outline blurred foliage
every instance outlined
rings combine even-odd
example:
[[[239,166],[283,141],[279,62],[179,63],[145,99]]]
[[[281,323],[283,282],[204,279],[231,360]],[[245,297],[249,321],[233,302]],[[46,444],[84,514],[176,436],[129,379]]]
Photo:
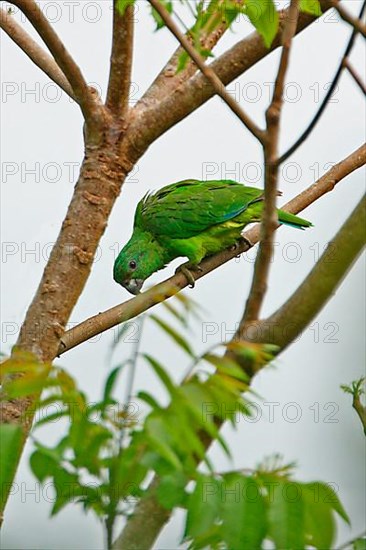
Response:
[[[143,315],[189,357],[191,364],[182,383],[178,386],[169,376],[167,366],[147,352],[140,350],[141,340],[136,341],[131,356],[112,368],[105,382],[99,401],[91,403],[72,377],[63,368],[41,363],[30,354],[14,351],[12,358],[2,364],[3,370],[14,379],[6,385],[7,396],[13,398],[43,392],[37,403],[36,428],[64,420],[66,432],[55,445],[45,444],[33,436],[35,449],[30,458],[31,469],[41,484],[51,480],[56,492],[51,514],[55,515],[69,503],[80,503],[84,509],[93,511],[107,529],[108,548],[112,545],[115,521],[121,515],[128,516],[133,512],[135,504],[146,492],[152,471],[160,476],[155,495],[161,505],[169,510],[179,507],[186,510],[184,537],[192,549],[209,548],[251,549],[260,548],[269,540],[278,548],[330,548],[335,534],[335,513],[348,522],[348,517],[333,489],[322,482],[301,483],[292,479],[295,464],[284,464],[278,455],[266,459],[254,471],[240,470],[217,473],[208,456],[207,445],[216,440],[229,458],[231,453],[228,445],[219,432],[221,425],[228,420],[235,428],[238,415],[250,416],[250,395],[249,380],[242,363],[253,373],[273,360],[278,350],[275,346],[235,341],[213,347],[202,355],[196,356],[187,335],[189,314],[198,315],[199,306],[182,294],[159,306],[172,322],[155,313]],[[118,379],[127,366],[135,368],[142,362],[147,364],[165,389],[169,404],[162,406],[151,392],[139,391],[133,401],[122,403],[118,398]],[[4,443],[1,466],[2,479],[6,481],[12,473],[12,458],[22,434],[6,428],[0,434]],[[125,332],[122,326],[112,351],[122,342]],[[217,350],[219,346],[230,353],[223,354]]]
[[[185,33],[191,40],[195,48],[203,58],[212,57],[211,51],[205,47],[205,39],[223,25],[227,28],[231,28],[234,22],[243,16],[248,19],[253,26],[262,37],[266,47],[270,47],[277,33],[279,25],[279,19],[274,0],[180,0],[176,2],[169,0],[160,0],[161,4],[172,17],[178,19]],[[317,16],[322,15],[319,0],[300,0],[299,6],[301,11]],[[160,15],[155,9],[151,7],[151,12],[157,30],[164,28],[165,24]],[[190,58],[186,52],[182,52],[178,61],[177,72],[184,70]],[[128,6],[134,4],[134,0],[118,0],[117,7],[122,15]],[[186,19],[194,18],[194,23],[189,29],[185,22],[181,12],[186,15]]]
[[[352,549],[355,550],[366,550],[366,535],[364,535],[364,536],[353,541],[352,545]]]

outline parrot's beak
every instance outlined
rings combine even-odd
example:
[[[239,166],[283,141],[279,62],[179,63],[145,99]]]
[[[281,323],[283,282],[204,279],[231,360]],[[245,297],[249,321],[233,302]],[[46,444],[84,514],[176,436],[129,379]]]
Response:
[[[122,286],[128,290],[131,294],[135,295],[139,294],[143,285],[144,281],[145,280],[139,279],[132,279],[122,282]]]

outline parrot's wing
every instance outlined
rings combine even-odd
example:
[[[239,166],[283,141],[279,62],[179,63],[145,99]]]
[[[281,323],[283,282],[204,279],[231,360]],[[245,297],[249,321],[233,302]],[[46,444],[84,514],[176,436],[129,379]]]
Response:
[[[252,203],[262,199],[263,195],[263,190],[246,186],[230,180],[204,181],[192,180],[186,180],[165,187],[153,195],[147,195],[139,202],[135,220],[135,224],[156,235],[167,236],[173,238],[190,238],[200,233],[211,226],[230,220],[240,214]]]

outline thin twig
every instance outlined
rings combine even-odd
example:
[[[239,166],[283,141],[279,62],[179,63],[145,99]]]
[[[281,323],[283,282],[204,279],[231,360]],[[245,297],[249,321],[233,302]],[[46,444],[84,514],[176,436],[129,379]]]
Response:
[[[360,396],[355,394],[354,393],[352,405],[358,416],[362,424],[364,432],[366,436],[366,407],[361,403]]]
[[[342,19],[346,22],[352,26],[360,33],[366,38],[366,27],[362,20],[354,17],[341,5],[340,0],[331,0],[332,5],[337,11]]]
[[[142,338],[142,334],[144,323],[145,317],[146,316],[142,315],[137,318],[137,332],[138,336],[134,343],[128,366],[129,368],[126,389],[125,397],[123,406],[123,410],[128,410],[129,404],[131,402],[132,398],[133,387],[136,373],[137,365],[137,361],[139,354],[140,347]]]
[[[357,84],[360,88],[364,95],[366,95],[366,87],[364,83],[362,81],[360,77],[353,67],[349,60],[350,59],[345,59],[343,63],[344,67],[346,68]]]
[[[140,332],[139,337],[135,340],[130,357],[126,362],[128,367],[127,378],[127,382],[125,392],[125,397],[122,403],[122,412],[126,415],[120,429],[116,450],[118,454],[117,459],[110,470],[110,485],[112,488],[112,492],[110,496],[110,508],[105,523],[107,543],[107,549],[112,548],[113,532],[117,515],[117,508],[119,500],[115,488],[117,482],[117,478],[124,447],[125,440],[128,433],[127,427],[128,419],[128,410],[132,397],[132,393],[137,367],[137,362],[141,341],[143,324],[145,316],[143,315],[137,319],[138,327]]]
[[[188,282],[183,274],[179,273],[133,298],[86,320],[69,330],[63,335],[58,353],[60,355],[99,334],[121,323],[129,320],[174,295],[187,286]],[[366,163],[366,146],[365,144],[334,166],[316,182],[281,208],[286,211],[296,214],[304,209],[327,193],[333,190],[336,184]],[[243,234],[245,239],[235,251],[225,250],[204,260],[200,265],[201,270],[195,274],[197,280],[250,248],[248,242],[254,244],[258,242],[260,235],[259,224]]]
[[[283,35],[283,44],[278,72],[276,78],[272,100],[266,112],[267,130],[264,146],[265,168],[265,183],[263,217],[261,228],[261,240],[254,268],[254,273],[251,287],[244,311],[244,320],[248,322],[258,318],[267,288],[267,282],[273,250],[273,236],[278,223],[276,208],[278,169],[278,146],[281,114],[283,105],[283,96],[286,74],[288,69],[291,46],[296,30],[299,11],[299,0],[291,0],[288,16]]]
[[[75,96],[69,82],[62,71],[52,57],[37,44],[25,30],[22,26],[18,24],[13,15],[2,9],[0,9],[0,26],[8,35],[30,59],[53,81],[67,94],[75,100]]]
[[[355,42],[358,33],[357,29],[354,29],[343,56],[340,64],[337,70],[330,86],[317,112],[306,129],[297,140],[280,158],[278,162],[281,164],[287,160],[306,140],[313,130],[320,119],[328,104],[337,86],[345,66],[344,61],[349,57]],[[366,0],[364,0],[359,16],[360,20],[366,8]]]
[[[31,23],[38,33],[50,51],[59,67],[65,75],[71,86],[76,99],[82,110],[85,119],[91,126],[96,122],[96,118],[100,115],[100,106],[97,100],[96,94],[87,84],[80,69],[41,10],[34,0],[11,0],[11,3],[15,5],[21,10]]]
[[[153,7],[159,14],[165,23],[167,27],[177,39],[188,54],[215,89],[216,94],[220,96],[234,113],[254,136],[261,142],[263,141],[263,132],[251,119],[245,112],[240,105],[226,90],[223,83],[210,66],[206,65],[204,60],[187,38],[179,29],[168,12],[159,0],[148,0]]]
[[[157,76],[151,85],[136,104],[136,111],[156,102],[161,102],[163,98],[170,94],[197,72],[197,65],[189,58],[185,68],[177,73],[178,62],[184,50],[180,45]],[[226,18],[222,19],[221,9],[227,0],[221,0],[222,4],[216,7],[216,0],[211,0],[210,4],[207,6],[206,13],[212,12],[211,16],[200,30],[201,35],[200,42],[201,48],[211,52],[229,27]],[[192,27],[187,34],[187,39],[192,34]],[[237,0],[238,5],[243,4],[244,0]],[[188,1],[188,6],[191,6]]]
[[[113,30],[112,47],[109,79],[107,93],[106,106],[115,114],[124,119],[128,106],[128,102],[130,90],[133,49],[134,15],[134,5],[127,6],[122,16],[117,6],[117,0],[113,0]]]
[[[355,537],[348,541],[344,543],[340,546],[336,549],[338,550],[346,550],[349,548],[354,549],[353,543],[360,539],[366,538],[366,531],[365,531],[359,535],[360,536]]]

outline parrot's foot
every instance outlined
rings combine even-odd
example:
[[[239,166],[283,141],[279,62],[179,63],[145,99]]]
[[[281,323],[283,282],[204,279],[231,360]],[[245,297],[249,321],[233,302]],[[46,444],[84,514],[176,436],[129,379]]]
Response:
[[[189,288],[194,288],[195,286],[195,278],[192,272],[193,271],[197,271],[199,272],[203,270],[197,265],[193,265],[189,262],[186,262],[180,266],[176,269],[175,273],[182,273],[186,278],[189,283]]]
[[[244,237],[241,237],[241,242],[236,242],[231,246],[229,248],[230,251],[234,252],[239,249],[239,245],[241,244],[245,244],[248,248],[248,249],[254,246],[249,240]]]
[[[254,245],[250,240],[242,236],[241,238],[243,242],[248,248],[248,249],[253,247]]]

